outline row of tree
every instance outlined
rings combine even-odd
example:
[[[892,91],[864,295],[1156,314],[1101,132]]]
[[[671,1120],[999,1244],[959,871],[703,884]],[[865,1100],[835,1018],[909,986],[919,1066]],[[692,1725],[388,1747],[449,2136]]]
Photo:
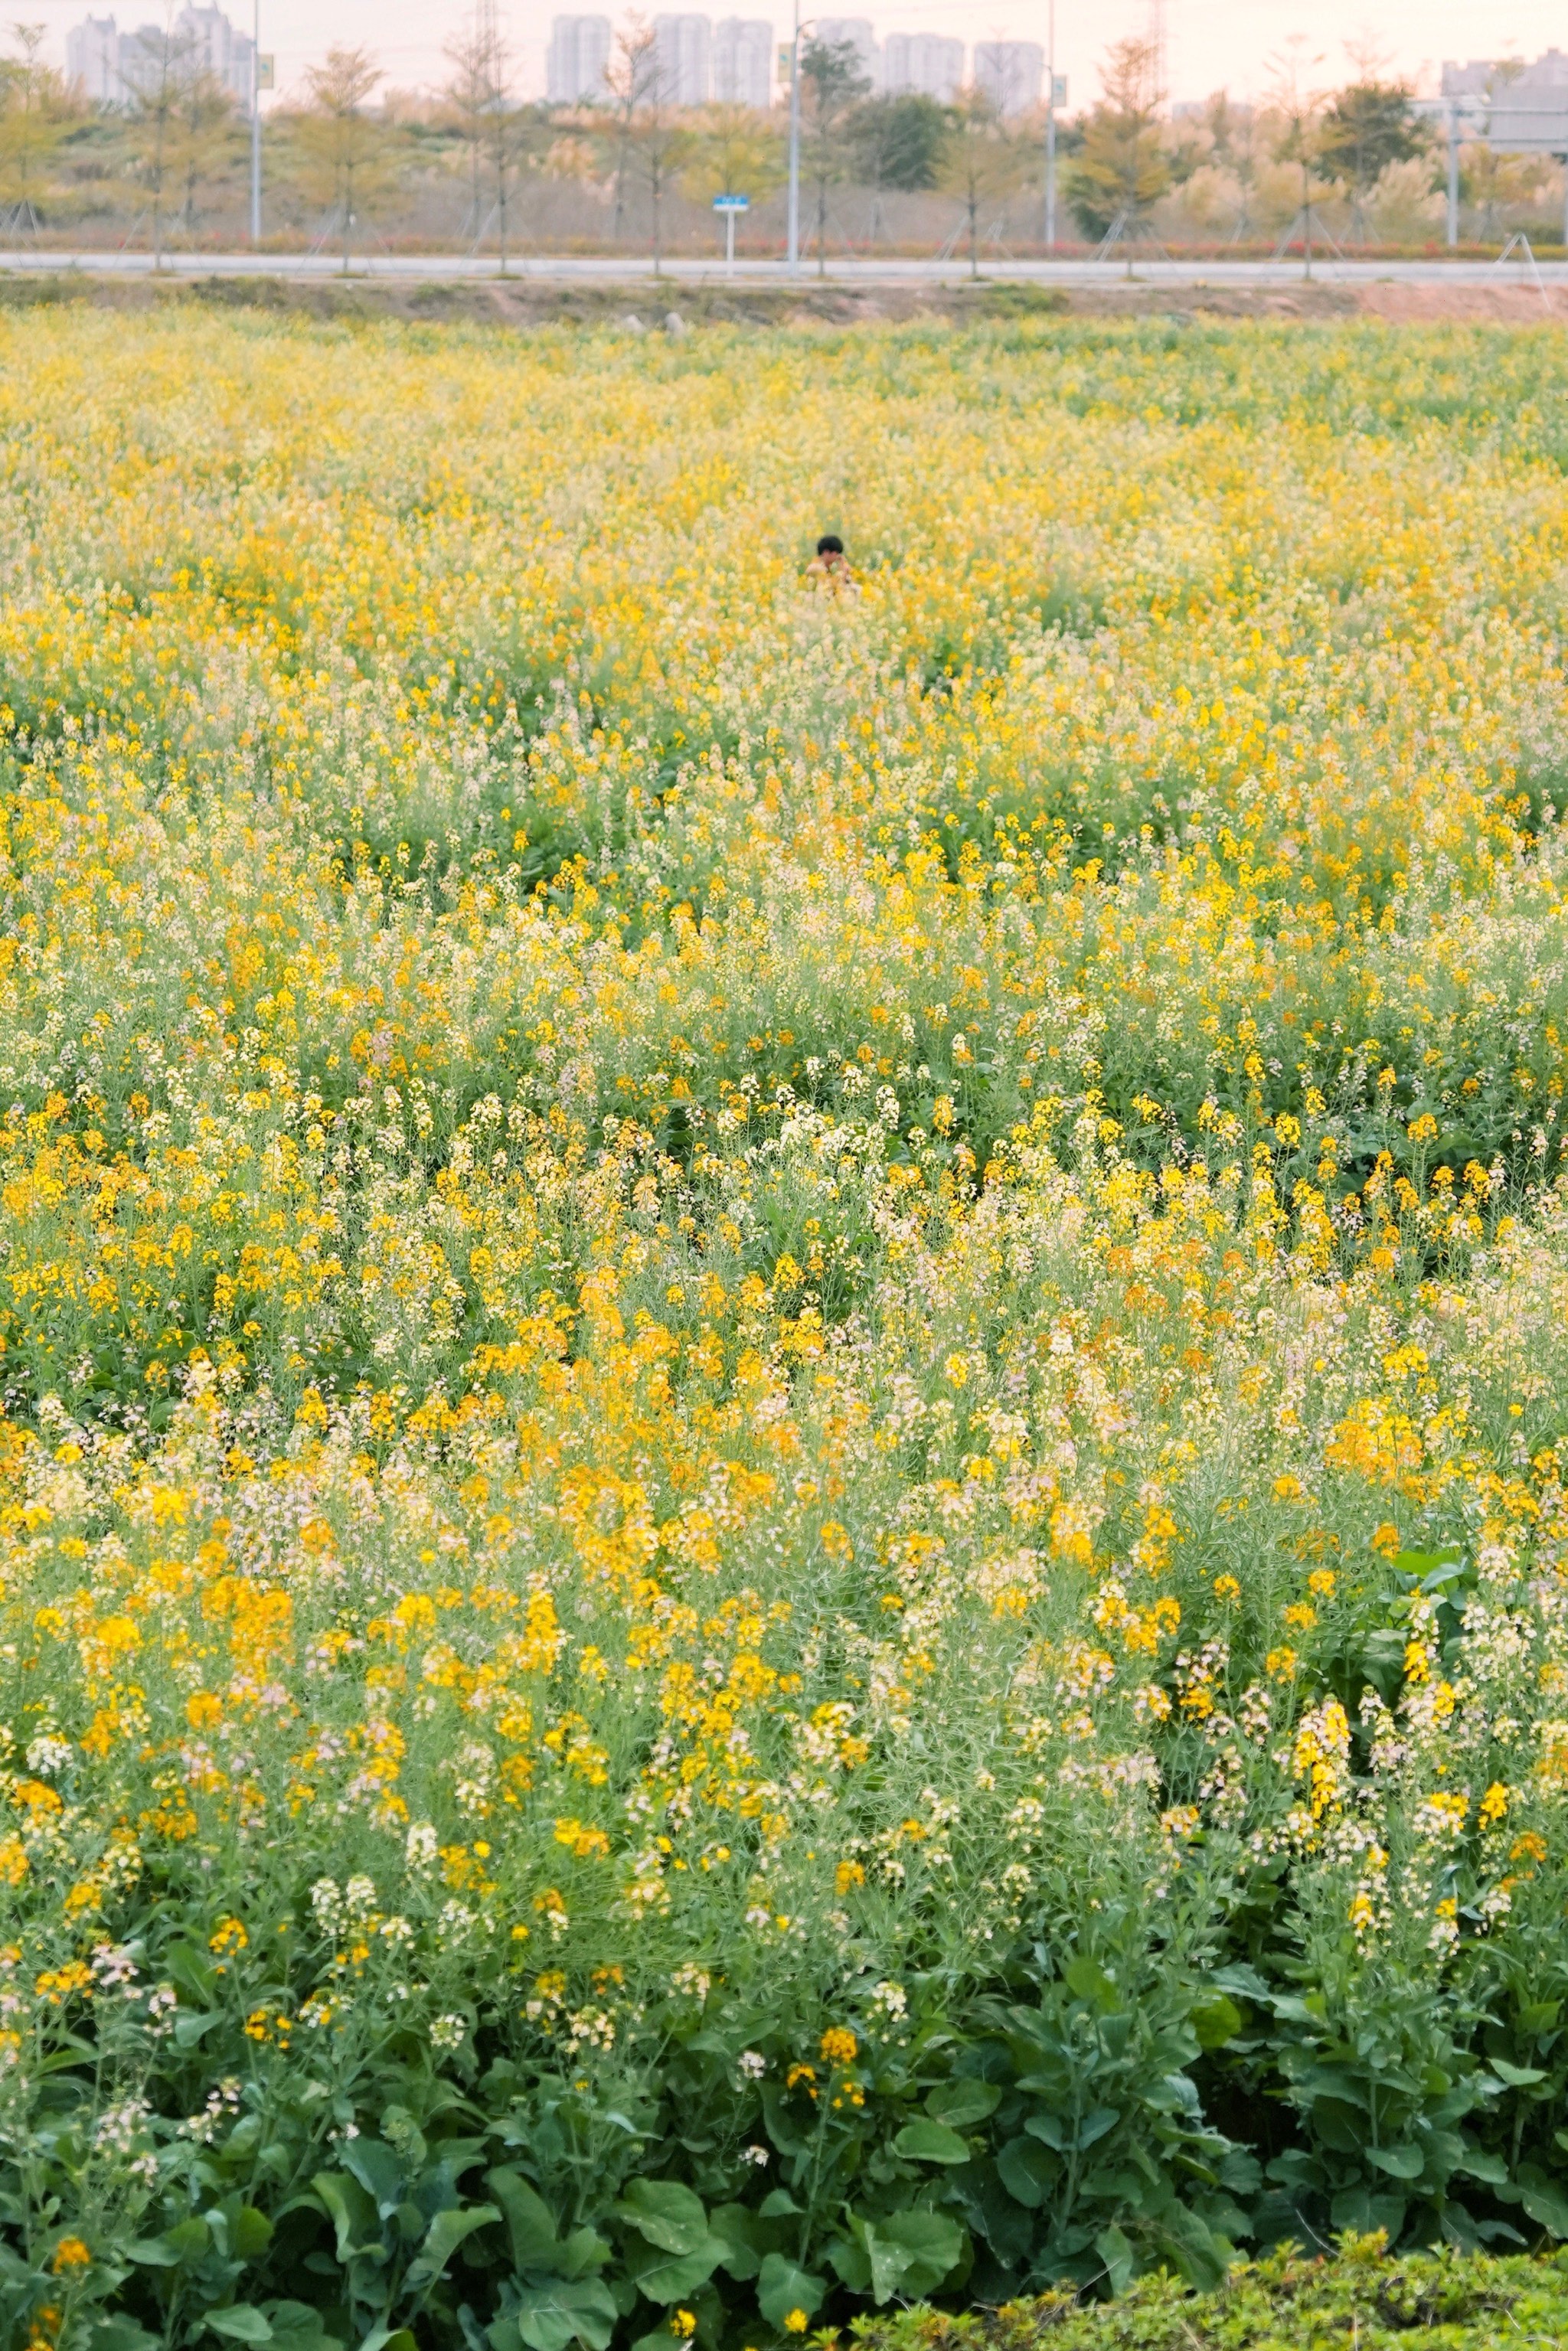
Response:
[[[611,242],[643,235],[663,254],[673,202],[742,191],[759,204],[779,186],[787,168],[784,116],[727,106],[681,111],[664,98],[653,27],[634,16],[621,32],[601,104],[562,109],[521,100],[512,57],[490,15],[451,45],[445,88],[420,100],[386,95],[375,59],[363,49],[332,48],[295,100],[267,118],[265,166],[271,225],[353,252],[372,235],[395,234],[413,185],[434,175],[465,192],[458,236],[506,257],[517,246],[530,192],[548,181],[591,187],[605,206]],[[1368,68],[1338,91],[1314,94],[1288,59],[1264,105],[1238,109],[1220,94],[1197,117],[1175,124],[1164,115],[1152,49],[1129,40],[1108,52],[1100,99],[1082,116],[1058,124],[1061,204],[1088,239],[1134,244],[1178,206],[1189,230],[1243,240],[1296,225],[1307,235],[1325,205],[1344,235],[1362,238],[1395,184],[1415,225],[1432,203],[1442,165],[1406,88]],[[106,215],[162,251],[172,239],[206,235],[244,183],[248,124],[227,91],[174,39],[143,47],[121,105],[91,109],[43,58],[41,28],[19,26],[0,70],[0,219],[14,238],[57,234]],[[1009,210],[1040,189],[1044,148],[1040,120],[1007,120],[974,89],[948,105],[918,94],[873,95],[851,43],[805,42],[801,55],[802,169],[809,238],[823,262],[833,224],[834,190],[849,183],[871,195],[868,243],[885,234],[884,198],[932,191],[950,197],[972,266]],[[1481,145],[1466,151],[1466,193],[1483,212],[1527,198],[1546,165],[1513,170]]]

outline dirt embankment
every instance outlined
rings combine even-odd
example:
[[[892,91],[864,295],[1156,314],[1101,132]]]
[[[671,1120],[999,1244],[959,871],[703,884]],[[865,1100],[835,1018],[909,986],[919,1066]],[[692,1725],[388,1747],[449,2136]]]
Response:
[[[1568,289],[1509,284],[1376,281],[1351,286],[1306,280],[1270,287],[1132,282],[1061,287],[998,278],[956,282],[809,280],[797,285],[638,279],[604,283],[533,276],[503,280],[426,281],[367,277],[221,277],[162,280],[74,272],[0,274],[0,309],[73,303],[139,312],[171,303],[254,309],[346,321],[384,319],[509,325],[633,323],[650,331],[722,322],[763,325],[849,324],[933,318],[953,320],[1060,316],[1336,319],[1367,316],[1410,324],[1451,321],[1527,325],[1568,322]]]

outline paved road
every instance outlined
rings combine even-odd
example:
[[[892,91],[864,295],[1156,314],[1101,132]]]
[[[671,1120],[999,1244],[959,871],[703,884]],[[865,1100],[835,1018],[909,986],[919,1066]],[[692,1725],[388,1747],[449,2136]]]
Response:
[[[1490,262],[1476,260],[1336,261],[1313,261],[1312,278],[1325,285],[1568,285],[1568,260]],[[1134,264],[1136,279],[1145,284],[1259,287],[1301,285],[1302,261],[1139,259]],[[340,259],[328,254],[298,255],[238,253],[165,255],[162,272],[172,278],[217,275],[325,278],[343,274]],[[491,256],[379,254],[352,259],[351,274],[389,282],[484,280],[497,277],[500,266]],[[628,284],[653,278],[653,263],[645,256],[537,256],[510,261],[507,275],[520,281]],[[969,276],[967,260],[843,257],[830,259],[827,276],[839,284],[958,283]],[[24,272],[147,275],[154,266],[146,252],[68,252],[22,250],[0,253],[0,269]],[[985,277],[1069,286],[1124,284],[1125,262],[1077,259],[1046,262],[1001,260],[983,264]],[[683,256],[664,262],[663,279],[674,283],[724,283],[724,262]],[[783,261],[737,258],[734,281],[754,285],[788,283],[789,275]],[[817,280],[814,265],[804,266],[801,282]]]

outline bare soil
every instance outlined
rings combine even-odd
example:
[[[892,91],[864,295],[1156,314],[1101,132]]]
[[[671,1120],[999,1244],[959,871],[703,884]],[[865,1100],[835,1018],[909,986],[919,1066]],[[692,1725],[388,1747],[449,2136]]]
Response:
[[[470,281],[213,277],[170,281],[76,273],[0,273],[0,309],[75,303],[139,312],[172,305],[253,309],[347,321],[393,319],[533,327],[567,321],[589,325],[633,321],[646,330],[677,332],[704,323],[845,326],[880,320],[1010,319],[1051,316],[1327,320],[1367,317],[1408,323],[1458,322],[1528,325],[1568,322],[1568,288],[1385,281],[1350,286],[1302,281],[1288,287],[1173,286],[1138,282],[1061,288],[1002,278],[942,285],[898,280],[756,286],[722,280],[588,282],[570,277]]]

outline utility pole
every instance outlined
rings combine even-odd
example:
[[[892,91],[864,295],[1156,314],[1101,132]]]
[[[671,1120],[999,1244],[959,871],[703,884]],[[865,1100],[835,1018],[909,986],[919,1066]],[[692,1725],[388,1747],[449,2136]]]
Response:
[[[799,276],[800,257],[800,0],[795,0],[793,35],[790,51],[788,227],[788,270],[790,277]]]
[[[1056,152],[1054,46],[1055,0],[1049,0],[1046,80],[1047,97],[1045,177],[1045,244],[1048,256],[1054,255],[1056,245]]]
[[[1458,99],[1457,94],[1449,98],[1448,121],[1447,243],[1449,248],[1457,247],[1458,241]]]
[[[250,235],[253,249],[259,249],[261,238],[261,172],[259,99],[260,90],[259,0],[254,0],[251,89],[250,159]]]

